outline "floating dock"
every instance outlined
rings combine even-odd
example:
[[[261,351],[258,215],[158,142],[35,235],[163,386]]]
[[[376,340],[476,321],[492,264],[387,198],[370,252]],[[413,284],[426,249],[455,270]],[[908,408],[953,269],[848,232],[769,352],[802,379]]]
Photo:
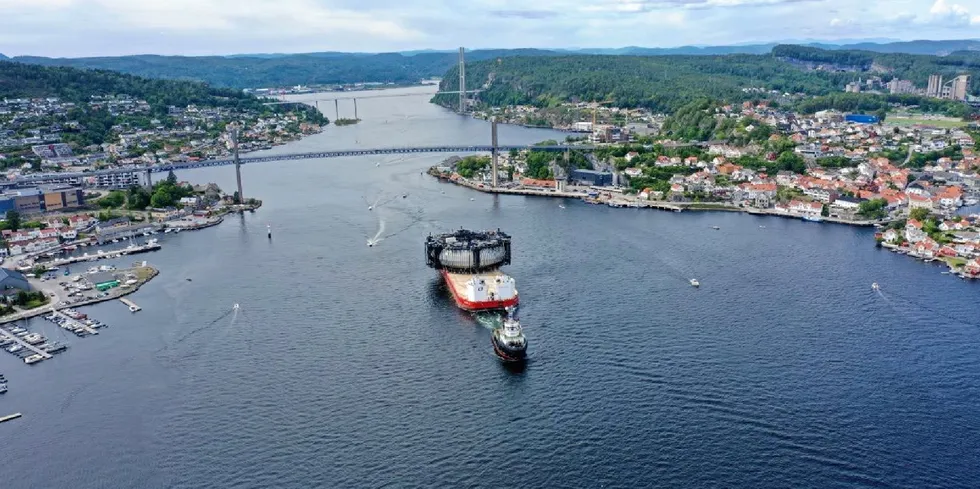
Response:
[[[44,359],[48,359],[52,358],[52,355],[22,340],[21,338],[5,329],[0,328],[0,336],[12,339],[16,343],[40,356]]]
[[[123,297],[123,298],[118,299],[127,306],[128,306],[129,310],[134,313],[140,311],[141,309],[142,308],[130,300],[126,298]]]
[[[83,321],[74,318],[70,316],[62,311],[58,310],[53,310],[52,313],[56,315],[60,316],[66,319],[74,328],[79,329],[90,335],[95,335],[99,334],[99,332]]]
[[[0,423],[1,423],[13,420],[22,417],[22,413],[16,413],[9,415],[1,417],[0,418]]]

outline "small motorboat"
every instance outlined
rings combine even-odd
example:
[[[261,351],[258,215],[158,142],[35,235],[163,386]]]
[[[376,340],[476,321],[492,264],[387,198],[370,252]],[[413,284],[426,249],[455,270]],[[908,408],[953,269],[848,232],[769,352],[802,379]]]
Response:
[[[872,289],[877,291],[878,290],[880,289],[879,285],[877,282],[873,282],[875,283],[872,283]]]
[[[405,199],[403,198],[407,198],[408,194],[403,194],[402,198]]]
[[[469,200],[472,201],[476,200],[475,199],[471,197]]]
[[[691,280],[690,278],[690,284],[694,287],[699,287],[699,283],[696,279],[692,278]]]
[[[566,208],[563,204],[559,204],[559,208],[564,209]]]
[[[369,211],[373,210],[373,206],[369,206],[368,209]]]
[[[236,302],[233,306],[233,310],[234,309],[236,310],[240,308],[239,304],[237,303]]]
[[[716,230],[720,230],[720,227],[718,226],[712,226],[712,229]]]

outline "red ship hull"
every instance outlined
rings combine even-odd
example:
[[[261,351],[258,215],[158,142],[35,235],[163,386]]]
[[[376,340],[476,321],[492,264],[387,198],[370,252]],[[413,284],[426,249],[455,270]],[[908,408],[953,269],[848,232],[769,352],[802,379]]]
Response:
[[[456,304],[459,308],[471,312],[493,310],[501,310],[517,306],[519,301],[519,296],[515,293],[514,297],[504,300],[471,301],[466,299],[463,290],[457,290],[460,286],[457,279],[455,281],[445,269],[440,271],[451,293]]]

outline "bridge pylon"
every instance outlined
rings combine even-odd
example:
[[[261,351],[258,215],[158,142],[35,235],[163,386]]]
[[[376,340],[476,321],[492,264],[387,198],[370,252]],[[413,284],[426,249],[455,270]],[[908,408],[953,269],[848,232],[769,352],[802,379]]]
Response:
[[[234,123],[230,125],[231,127],[231,134],[230,132],[233,154],[233,158],[235,166],[237,183],[238,203],[243,204],[245,200],[244,198],[241,171],[241,162],[239,156],[239,148],[238,144],[239,134],[239,128],[237,123]]]
[[[465,48],[460,46],[458,59],[459,65],[459,102],[458,113],[463,115],[466,111],[466,93],[465,70],[465,55],[464,57]]]
[[[497,131],[497,118],[493,117],[491,120],[491,143],[492,147],[491,156],[491,184],[492,188],[496,188],[498,185],[498,161],[499,155]]]

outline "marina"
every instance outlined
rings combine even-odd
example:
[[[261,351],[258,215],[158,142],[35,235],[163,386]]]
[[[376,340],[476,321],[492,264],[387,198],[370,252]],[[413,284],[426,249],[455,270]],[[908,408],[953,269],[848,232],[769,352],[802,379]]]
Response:
[[[61,345],[46,343],[45,337],[22,328],[20,327],[0,327],[0,348],[22,359],[26,364],[32,364],[38,361],[52,358],[52,354]]]

